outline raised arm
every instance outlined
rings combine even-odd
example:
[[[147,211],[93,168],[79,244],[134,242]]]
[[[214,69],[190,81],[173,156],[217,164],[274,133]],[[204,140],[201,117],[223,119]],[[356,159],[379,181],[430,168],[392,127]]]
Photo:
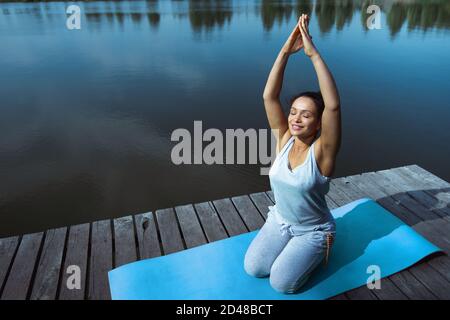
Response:
[[[300,18],[299,26],[303,41],[305,54],[311,59],[317,75],[320,89],[324,102],[325,107],[322,116],[321,135],[317,142],[320,147],[324,160],[334,161],[335,158],[339,150],[341,142],[341,123],[340,100],[337,88],[333,77],[327,66],[318,51],[313,44],[309,32],[308,27],[309,17],[303,14]]]
[[[296,25],[285,43],[279,53],[270,72],[263,94],[264,104],[269,124],[276,139],[277,143],[277,154],[279,150],[281,139],[288,129],[288,123],[280,102],[280,96],[285,69],[290,55],[300,50],[303,46],[300,31],[297,23]]]

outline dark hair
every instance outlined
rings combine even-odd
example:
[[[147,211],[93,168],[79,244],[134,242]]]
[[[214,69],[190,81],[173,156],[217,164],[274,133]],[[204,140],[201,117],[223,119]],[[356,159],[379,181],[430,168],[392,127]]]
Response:
[[[290,103],[289,107],[291,107],[294,101],[299,98],[303,96],[313,99],[318,110],[319,119],[320,118],[321,118],[324,108],[324,103],[322,95],[320,91],[315,92],[311,91],[307,91],[295,95],[291,97],[289,103]]]

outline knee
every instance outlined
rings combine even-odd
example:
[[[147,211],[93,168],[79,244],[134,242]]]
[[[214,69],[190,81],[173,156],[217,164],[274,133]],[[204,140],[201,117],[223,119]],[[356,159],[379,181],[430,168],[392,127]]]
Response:
[[[300,276],[300,278],[294,281],[285,275],[287,274],[282,274],[275,272],[270,272],[270,284],[273,289],[281,293],[286,294],[290,294],[295,293],[305,284],[309,277],[308,273]]]
[[[244,260],[244,266],[245,272],[251,276],[256,277],[264,277],[268,275],[269,275],[269,271],[264,266],[261,262],[255,259],[251,259],[247,255]]]

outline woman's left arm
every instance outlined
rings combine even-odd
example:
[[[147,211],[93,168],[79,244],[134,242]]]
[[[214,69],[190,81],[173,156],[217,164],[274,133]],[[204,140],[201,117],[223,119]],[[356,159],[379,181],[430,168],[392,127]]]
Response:
[[[320,89],[324,102],[325,107],[322,116],[321,135],[319,139],[323,157],[329,160],[335,159],[340,147],[341,141],[341,123],[340,100],[337,88],[333,77],[326,64],[312,42],[308,29],[309,17],[305,15],[300,18],[299,25],[304,45],[305,54],[311,59],[317,75]]]

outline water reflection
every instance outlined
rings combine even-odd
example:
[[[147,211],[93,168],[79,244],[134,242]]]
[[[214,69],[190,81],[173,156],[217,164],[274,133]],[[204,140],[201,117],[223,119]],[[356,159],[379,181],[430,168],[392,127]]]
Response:
[[[450,25],[450,3],[447,1],[433,2],[435,1],[428,1],[426,2],[414,2],[404,6],[402,3],[394,3],[391,7],[388,13],[388,22],[392,35],[399,31],[405,22],[407,22],[408,31],[418,28],[426,31],[432,28],[448,28]]]
[[[226,22],[230,23],[232,17],[233,11],[231,4],[231,1],[222,1],[200,0],[190,0],[188,9],[189,13],[189,18],[193,32],[201,32],[202,30],[209,31],[216,27],[222,28]]]
[[[189,19],[192,33],[210,32],[214,28],[222,28],[225,23],[230,23],[234,14],[256,14],[260,16],[264,30],[271,31],[274,25],[289,21],[300,12],[305,12],[317,18],[320,31],[327,34],[334,28],[340,31],[353,20],[353,15],[357,15],[363,29],[367,29],[366,22],[368,15],[366,11],[368,7],[373,4],[379,5],[382,11],[386,16],[386,22],[392,36],[396,35],[406,23],[408,31],[419,29],[425,32],[433,28],[446,29],[450,27],[450,6],[448,1],[444,0],[425,1],[339,0],[265,0],[248,3],[228,0],[173,0],[169,1],[149,0],[147,1],[77,2],[83,9],[83,15],[89,25],[99,28],[103,26],[103,18],[109,26],[117,23],[122,29],[127,18],[136,26],[145,26],[144,23],[156,29],[161,22],[161,16],[170,12],[174,17],[181,19]],[[43,2],[27,1],[1,3],[0,16],[23,15],[30,15],[42,20],[44,14],[47,22],[52,20],[57,15],[61,15],[61,10],[55,10],[55,5]],[[33,2],[25,7],[21,7],[21,2]]]

